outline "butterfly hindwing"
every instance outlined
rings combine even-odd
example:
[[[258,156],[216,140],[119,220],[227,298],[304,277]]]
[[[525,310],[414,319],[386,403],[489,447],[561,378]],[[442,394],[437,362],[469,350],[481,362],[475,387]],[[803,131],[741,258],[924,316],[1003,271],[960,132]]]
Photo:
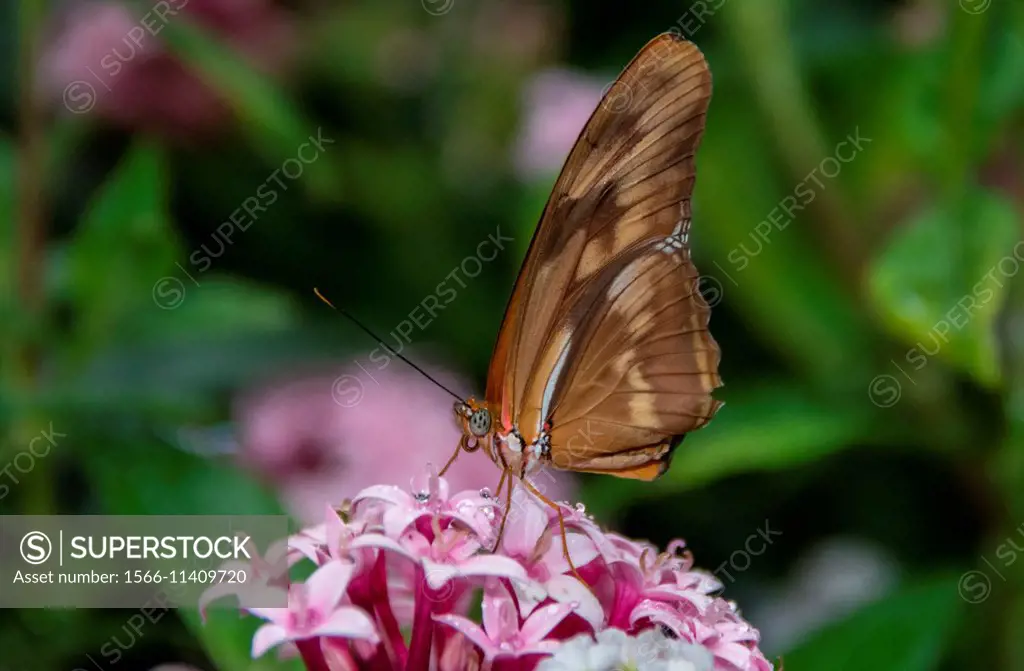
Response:
[[[625,69],[588,122],[564,166],[533,239],[503,322],[488,378],[487,401],[500,409],[505,428],[515,423],[529,442],[550,419],[553,464],[566,469],[593,470],[646,479],[662,472],[675,437],[705,424],[719,405],[709,394],[718,385],[718,348],[707,330],[709,310],[697,291],[697,273],[689,257],[690,198],[695,176],[694,160],[711,94],[711,78],[704,58],[694,45],[667,33],[651,41]],[[591,438],[584,443],[578,436],[588,428]]]

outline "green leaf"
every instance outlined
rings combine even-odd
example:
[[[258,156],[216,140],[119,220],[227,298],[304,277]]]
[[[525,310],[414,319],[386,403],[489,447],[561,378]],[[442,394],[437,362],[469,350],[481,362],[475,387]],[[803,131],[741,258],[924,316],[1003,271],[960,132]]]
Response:
[[[244,475],[235,467],[179,450],[151,438],[136,434],[132,436],[105,436],[105,440],[97,440],[82,456],[100,504],[106,513],[125,515],[154,515],[281,514],[281,508],[271,493]]]
[[[98,447],[85,455],[91,482],[100,496],[101,505],[108,514],[141,515],[281,514],[280,507],[270,494],[239,473],[237,469],[170,448],[165,444],[133,442],[127,445]],[[203,623],[197,611],[181,608],[178,613],[185,625],[192,630],[220,671],[299,670],[301,665],[278,661],[272,653],[258,660],[250,659],[251,637],[260,623],[256,618],[244,617],[229,609],[210,610],[207,623]]]
[[[774,226],[768,219],[787,195],[791,197],[796,185],[777,179],[778,169],[767,153],[763,126],[742,99],[724,100],[713,109],[699,153],[692,238],[699,271],[714,284],[720,287],[726,304],[740,316],[752,334],[824,389],[862,390],[868,379],[850,375],[849,360],[871,360],[871,342],[865,321],[836,279],[832,262],[808,243],[807,234],[814,221],[810,211],[797,211]],[[859,165],[855,162],[846,166],[842,175]]]
[[[935,669],[960,603],[956,578],[945,576],[908,587],[865,607],[847,618],[816,633],[783,658],[785,668],[793,671],[827,669],[831,671],[930,671]]]
[[[235,52],[223,44],[203,27],[187,21],[168,22],[162,35],[172,50],[222,95],[241,120],[248,138],[270,163],[279,164],[285,160],[297,158],[299,147],[318,135],[318,124],[304,117],[294,103],[269,80],[251,67]],[[330,166],[334,162],[329,145],[322,154],[315,148],[306,150],[306,156],[316,155],[308,163],[303,159],[302,183],[319,197],[330,200],[339,198],[340,172]],[[325,131],[325,145],[331,144],[335,137]]]
[[[667,473],[653,482],[595,480],[584,488],[584,499],[596,515],[611,514],[620,506],[628,502],[696,488],[726,477],[747,472],[781,470],[820,459],[853,445],[884,439],[886,434],[873,424],[871,416],[862,405],[847,403],[827,403],[792,389],[775,388],[724,396],[726,404],[707,427],[688,436],[677,450]]]
[[[1015,247],[1018,226],[1013,207],[1000,196],[980,190],[972,190],[958,212],[948,207],[932,207],[897,234],[871,270],[870,293],[887,326],[911,346],[906,358],[914,366],[934,355],[971,374],[984,385],[996,386],[1002,377],[992,327],[1004,301],[1009,278],[1016,274],[1024,256],[1024,247]]]
[[[87,350],[105,340],[128,322],[130,315],[142,306],[152,310],[152,276],[171,267],[176,255],[176,241],[169,222],[167,201],[168,177],[164,153],[158,146],[139,140],[127,153],[91,201],[66,251],[63,264],[58,263],[59,284],[76,309],[76,321],[82,346]]]

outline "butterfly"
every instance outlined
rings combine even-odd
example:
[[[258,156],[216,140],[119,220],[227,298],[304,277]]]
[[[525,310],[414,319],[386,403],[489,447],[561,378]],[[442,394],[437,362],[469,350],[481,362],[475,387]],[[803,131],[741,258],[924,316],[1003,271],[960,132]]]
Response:
[[[561,511],[529,482],[528,475],[539,466],[651,481],[667,471],[674,451],[687,433],[705,426],[723,404],[710,394],[722,384],[718,372],[720,349],[708,330],[710,310],[699,291],[699,275],[690,257],[688,240],[696,156],[712,91],[711,71],[698,47],[677,35],[667,32],[649,41],[608,89],[572,149],[543,212],[507,306],[489,368],[484,401],[470,399],[454,404],[463,435],[443,474],[460,453],[483,449],[503,472],[499,490],[507,477],[515,478],[550,505]]]

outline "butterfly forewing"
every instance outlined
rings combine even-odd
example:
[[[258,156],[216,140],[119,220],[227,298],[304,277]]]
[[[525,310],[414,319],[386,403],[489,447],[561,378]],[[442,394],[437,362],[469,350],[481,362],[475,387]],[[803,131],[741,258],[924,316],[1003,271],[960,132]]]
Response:
[[[704,425],[719,406],[709,395],[718,385],[718,348],[707,330],[709,310],[697,291],[697,272],[690,260],[687,240],[695,158],[711,93],[711,77],[703,57],[695,45],[668,34],[652,39],[616,80],[587,124],[563,168],[534,237],[508,306],[488,375],[487,401],[500,410],[503,427],[517,426],[526,441],[533,441],[546,421],[551,423],[551,458],[556,467],[607,472],[628,477],[654,478],[664,469],[675,437]]]

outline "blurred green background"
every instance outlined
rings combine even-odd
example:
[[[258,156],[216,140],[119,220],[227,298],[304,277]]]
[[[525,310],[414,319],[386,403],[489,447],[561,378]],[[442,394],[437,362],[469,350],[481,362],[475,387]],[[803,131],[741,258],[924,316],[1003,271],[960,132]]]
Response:
[[[233,407],[240,393],[275,376],[330,374],[376,346],[312,295],[315,285],[392,341],[396,327],[497,228],[515,242],[467,280],[429,325],[409,332],[404,351],[466,377],[479,394],[508,293],[560,162],[599,94],[648,38],[670,29],[694,39],[710,61],[716,89],[700,151],[691,240],[722,351],[725,406],[709,427],[689,437],[665,477],[653,484],[580,478],[580,497],[605,525],[660,543],[684,536],[701,566],[716,573],[787,669],[1024,669],[1024,273],[1024,3],[1007,0],[707,0],[696,2],[449,0],[362,2],[239,0],[173,0],[138,5],[17,0],[0,5],[0,231],[0,513],[259,513],[283,510],[273,479],[252,475]],[[128,611],[8,610],[0,613],[0,670],[85,669],[117,635],[123,670],[181,661],[202,669],[286,668],[283,662],[247,659],[252,623],[224,614],[204,628],[185,610],[163,618],[126,644]]]

